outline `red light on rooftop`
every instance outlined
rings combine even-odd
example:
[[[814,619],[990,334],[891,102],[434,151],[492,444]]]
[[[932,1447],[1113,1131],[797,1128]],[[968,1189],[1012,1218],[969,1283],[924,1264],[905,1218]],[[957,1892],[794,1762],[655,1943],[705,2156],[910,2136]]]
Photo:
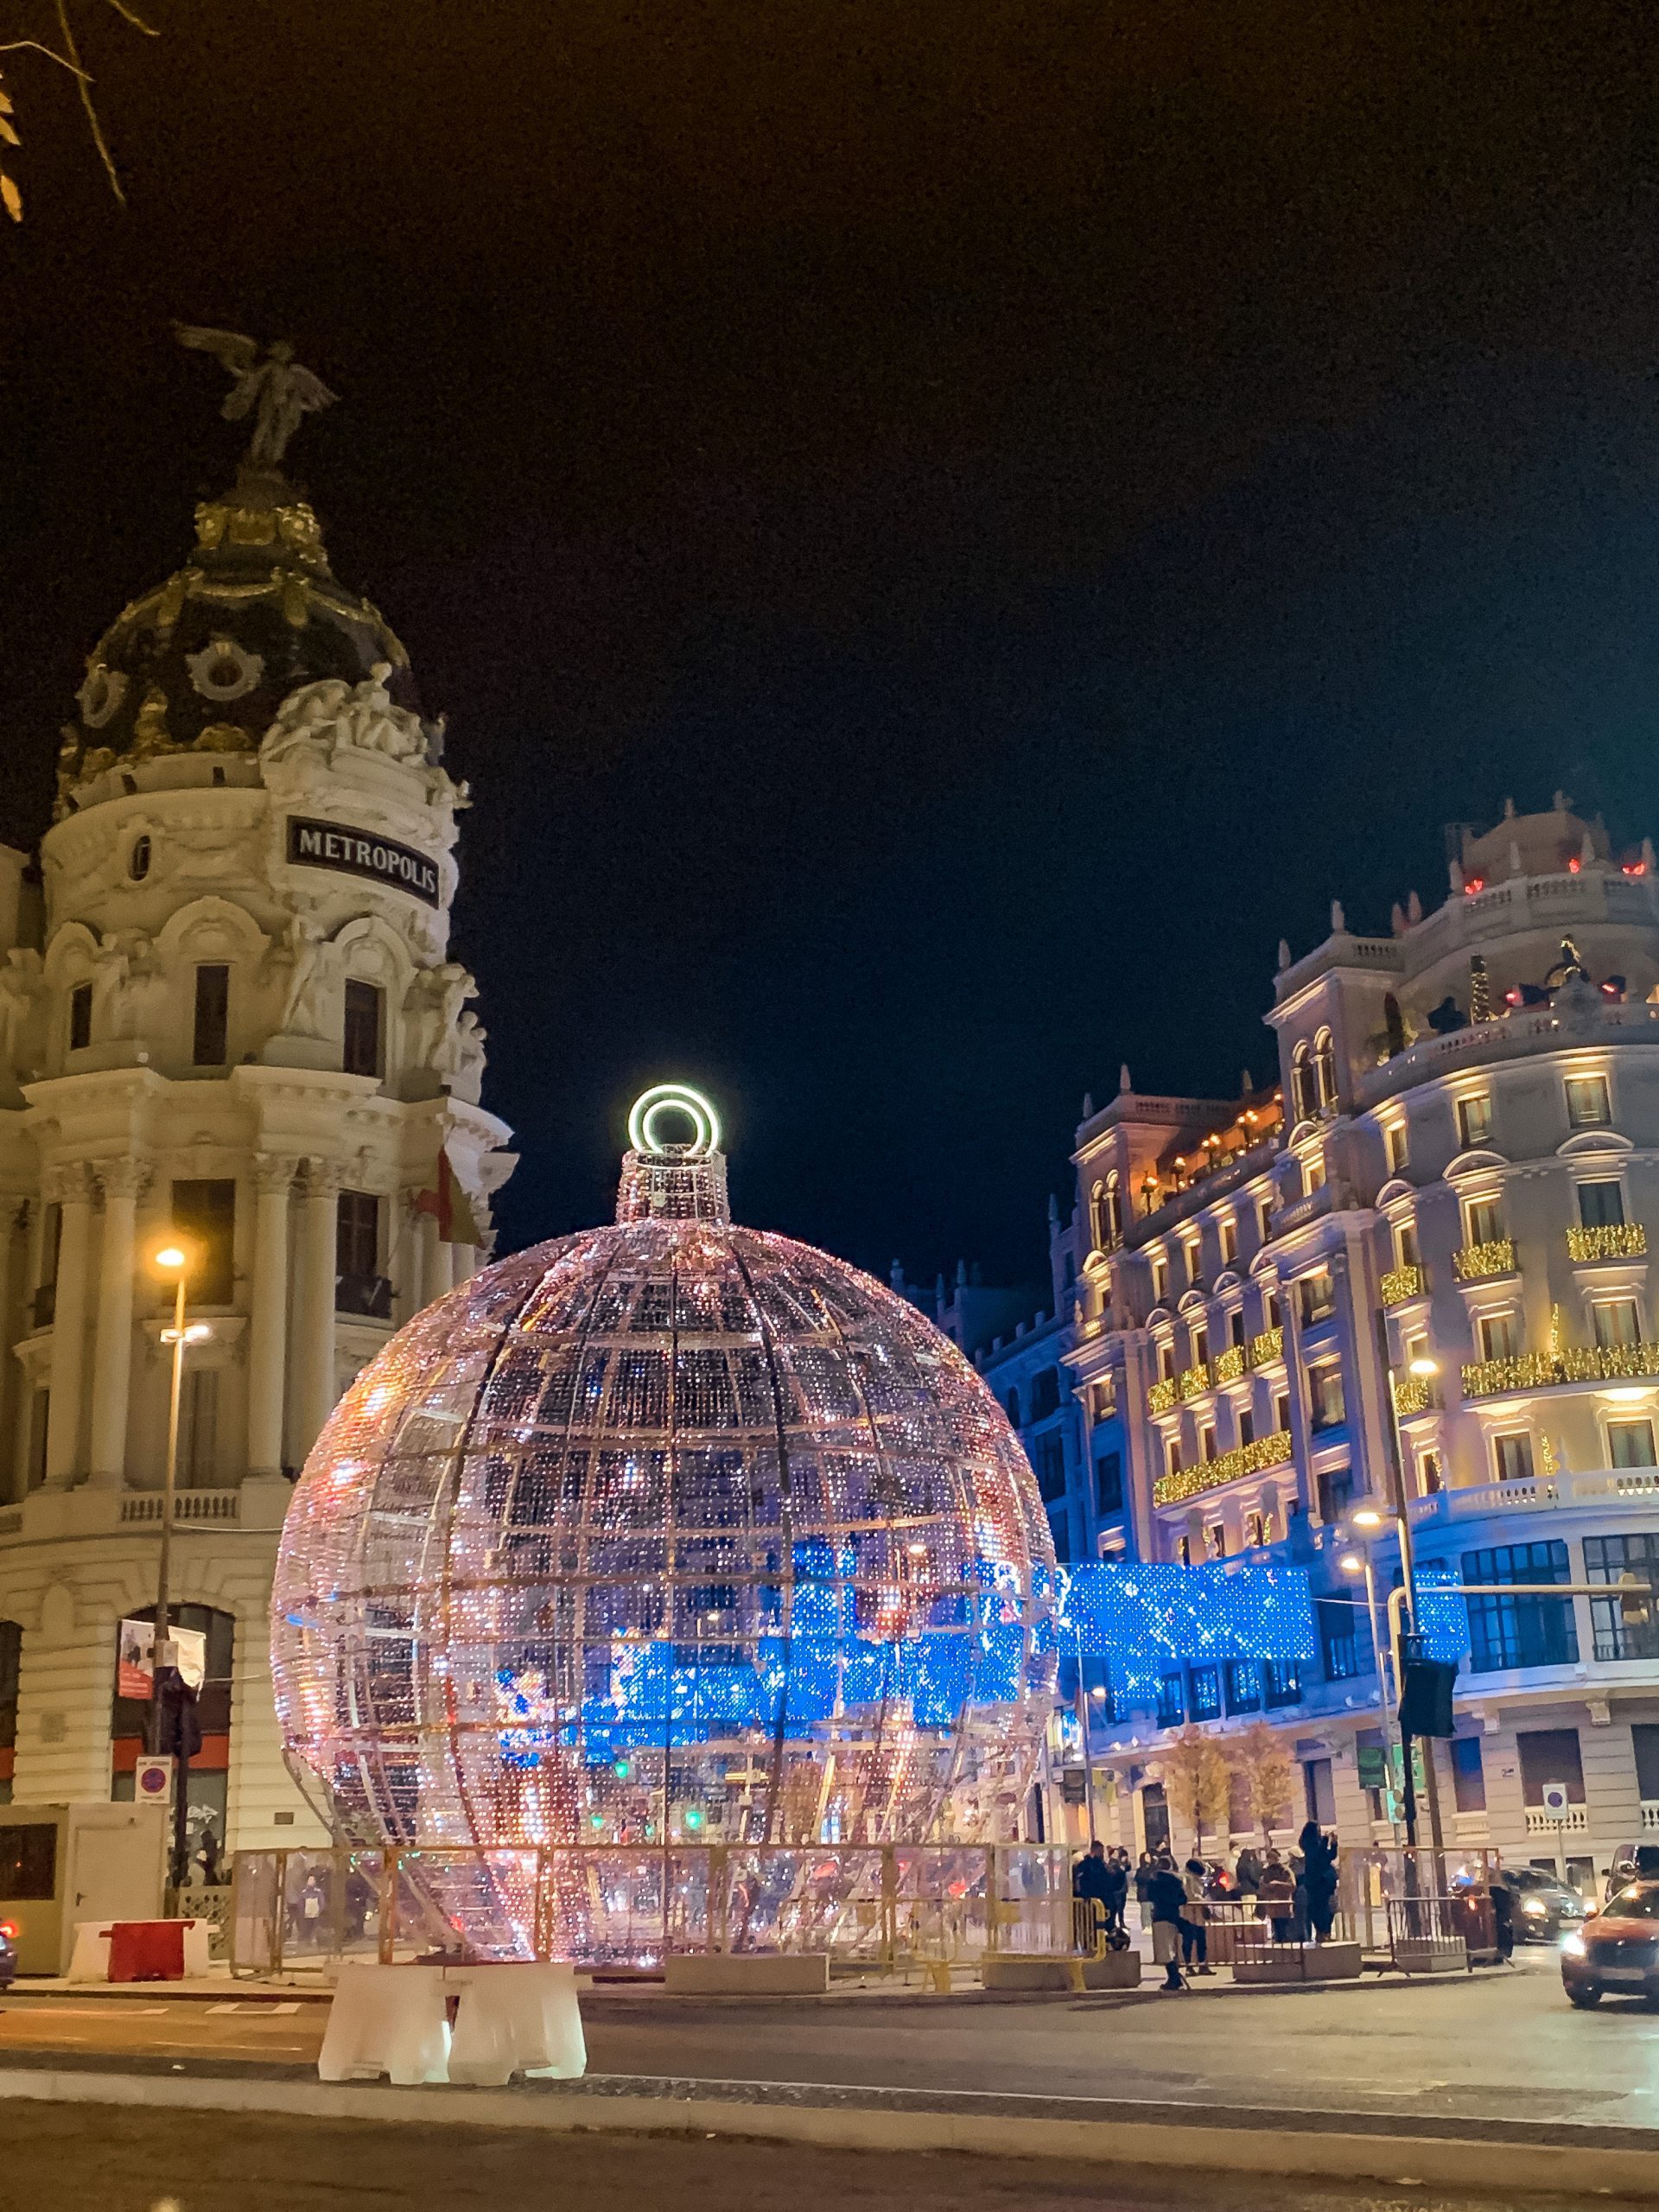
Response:
[[[1465,895],[1472,896],[1478,893],[1484,888],[1484,877],[1476,876],[1467,879],[1465,887]]]
[[[1504,1002],[1510,1005],[1518,1007],[1522,1003],[1522,995],[1518,988],[1512,988],[1504,994]]]
[[[1643,877],[1646,872],[1645,863],[1641,861],[1622,863],[1621,872],[1627,877]]]
[[[1575,856],[1568,860],[1567,869],[1569,873],[1576,874],[1581,871],[1581,861],[1579,857]]]

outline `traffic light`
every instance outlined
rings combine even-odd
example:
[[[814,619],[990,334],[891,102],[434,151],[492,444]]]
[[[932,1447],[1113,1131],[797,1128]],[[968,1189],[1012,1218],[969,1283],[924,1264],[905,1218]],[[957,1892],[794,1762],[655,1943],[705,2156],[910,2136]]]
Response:
[[[1407,1662],[1399,1709],[1400,1729],[1403,1737],[1452,1738],[1455,1733],[1452,1697],[1457,1669],[1455,1662],[1423,1659]]]

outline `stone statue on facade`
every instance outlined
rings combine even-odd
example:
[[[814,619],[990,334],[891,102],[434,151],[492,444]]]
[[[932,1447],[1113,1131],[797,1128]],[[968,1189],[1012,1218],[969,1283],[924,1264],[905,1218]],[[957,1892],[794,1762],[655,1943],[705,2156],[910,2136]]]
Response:
[[[0,1071],[16,1073],[26,1028],[45,988],[41,954],[34,949],[9,950],[3,968],[0,968]]]
[[[279,958],[289,969],[281,1027],[283,1034],[319,1039],[327,1033],[328,1016],[325,998],[334,976],[335,950],[320,926],[305,915],[296,915],[289,923]]]
[[[132,1039],[141,1034],[142,1004],[155,975],[149,938],[143,931],[128,928],[105,937],[92,958],[94,1034],[104,1040]]]
[[[320,411],[338,399],[319,378],[295,360],[293,346],[283,340],[270,346],[262,362],[257,342],[246,335],[221,330],[175,324],[175,335],[182,346],[212,354],[234,380],[220,411],[226,421],[239,421],[252,414],[255,421],[247,459],[257,467],[278,468],[291,439],[306,414]]]
[[[459,963],[447,962],[417,974],[412,980],[405,1000],[409,1062],[415,1067],[427,1068],[447,1078],[454,1072],[459,1048],[458,1035],[465,1001],[476,995],[476,982]]]

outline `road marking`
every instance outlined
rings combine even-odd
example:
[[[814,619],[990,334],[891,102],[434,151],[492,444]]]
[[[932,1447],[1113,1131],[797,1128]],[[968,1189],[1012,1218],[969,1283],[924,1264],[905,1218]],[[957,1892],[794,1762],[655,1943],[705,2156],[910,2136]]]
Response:
[[[222,2002],[209,2005],[206,2010],[209,2015],[219,2015],[239,2013],[244,2008],[239,2002]]]

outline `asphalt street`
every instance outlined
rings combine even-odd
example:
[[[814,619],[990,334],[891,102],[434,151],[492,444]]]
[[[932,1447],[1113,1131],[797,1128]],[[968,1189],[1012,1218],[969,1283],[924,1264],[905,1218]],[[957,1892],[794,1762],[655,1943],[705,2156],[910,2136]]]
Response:
[[[659,1994],[596,1993],[583,2000],[591,2074],[1121,2098],[1211,2106],[1659,2127],[1659,2015],[1628,2001],[1579,2014],[1565,2003],[1553,1954],[1539,1951],[1512,1971],[1490,1970],[1428,1986],[1391,1981],[1300,1992],[1234,1990],[1223,1977],[1182,1997],[1090,1998],[1020,2004],[669,2000]],[[284,2008],[232,1996],[213,2005],[157,1993],[154,1999],[13,1996],[0,2005],[0,2056],[28,2064],[53,2051],[191,2065],[209,2059],[308,2071],[326,2021],[321,2005]]]

